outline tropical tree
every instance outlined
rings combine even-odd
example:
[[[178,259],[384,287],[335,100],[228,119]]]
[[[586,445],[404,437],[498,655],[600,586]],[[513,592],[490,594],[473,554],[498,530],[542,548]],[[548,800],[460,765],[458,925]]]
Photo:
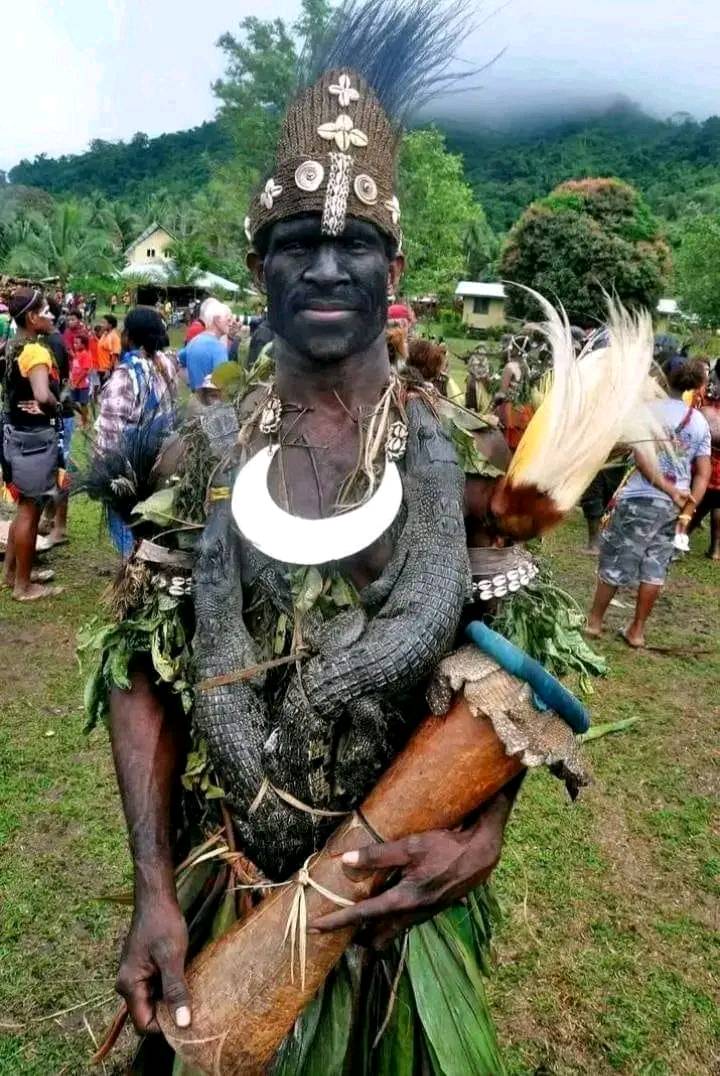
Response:
[[[466,262],[467,279],[479,281],[496,276],[495,265],[500,248],[500,242],[498,238],[493,232],[483,212],[475,216],[466,227],[463,237],[463,245]]]
[[[8,203],[0,202],[0,268],[5,268],[9,257],[13,249],[25,240],[31,229],[30,218]]]
[[[168,265],[169,271],[168,282],[173,284],[186,285],[192,284],[201,272],[209,268],[210,260],[207,249],[200,238],[196,237],[176,238],[166,249],[169,260]]]
[[[32,230],[32,223],[35,216],[43,216],[53,211],[53,199],[44,192],[21,186],[3,185],[0,189],[0,269],[7,269],[9,257],[13,249],[23,243]]]
[[[139,215],[124,201],[110,199],[100,192],[95,192],[82,201],[88,212],[88,224],[91,228],[106,232],[110,235],[114,244],[123,251],[142,230]]]
[[[244,230],[244,221],[250,198],[250,188],[239,183],[236,169],[228,168],[218,171],[208,186],[193,198],[191,205],[195,234],[200,236],[212,260],[212,267],[235,282],[242,283],[250,280],[245,263],[247,241]]]
[[[500,271],[504,278],[531,288],[564,305],[571,320],[581,324],[595,324],[605,318],[608,294],[617,295],[626,305],[654,309],[670,271],[670,252],[656,221],[642,198],[634,188],[618,179],[593,179],[564,182],[547,197],[533,203],[511,230],[501,254]],[[521,317],[537,314],[537,305],[528,293],[520,289],[510,289],[508,313]]]
[[[221,103],[218,115],[223,127],[231,133],[238,155],[236,165],[246,173],[251,183],[256,181],[268,162],[274,149],[281,120],[288,102],[296,86],[298,69],[301,59],[311,53],[323,36],[332,16],[332,8],[327,0],[301,0],[301,12],[295,24],[289,27],[283,19],[263,20],[253,16],[245,17],[240,24],[240,34],[225,33],[217,43],[225,55],[226,65],[225,76],[214,83],[213,89]]]
[[[687,225],[678,251],[675,256],[675,274],[677,287],[683,308],[699,317],[704,323],[714,326],[720,326],[720,212],[696,219]]]
[[[214,83],[213,90],[220,100],[219,118],[233,136],[242,168],[254,177],[258,176],[269,159],[275,144],[280,121],[295,84],[298,55],[295,40],[281,18],[269,21],[250,16],[241,21],[241,36],[225,33],[217,43],[225,55],[226,63],[225,76]]]
[[[48,218],[33,216],[27,234],[12,250],[8,259],[8,267],[12,271],[38,277],[58,277],[63,287],[70,277],[85,274],[110,274],[116,269],[117,254],[110,235],[106,231],[90,226],[88,210],[78,203],[67,202],[56,205]]]
[[[468,267],[468,235],[477,238],[478,246],[474,251],[480,262],[479,245],[491,236],[482,208],[477,202],[465,178],[462,158],[446,150],[444,137],[435,127],[410,132],[404,139],[400,157],[399,187],[405,255],[408,267],[405,288],[413,294],[452,294],[458,281],[466,274]]]

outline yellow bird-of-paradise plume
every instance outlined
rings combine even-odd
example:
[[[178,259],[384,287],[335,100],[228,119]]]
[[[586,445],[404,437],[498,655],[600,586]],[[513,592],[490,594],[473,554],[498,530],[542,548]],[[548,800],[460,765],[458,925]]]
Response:
[[[530,292],[542,307],[547,319],[542,328],[552,348],[553,366],[549,389],[521,439],[506,474],[494,492],[491,505],[500,533],[519,539],[531,538],[556,524],[578,501],[592,479],[606,462],[615,445],[643,442],[647,453],[653,454],[655,441],[663,435],[651,403],[661,392],[650,375],[653,358],[653,328],[650,316],[645,310],[633,314],[614,301],[608,301],[607,346],[593,350],[592,342],[576,357],[569,322],[564,310],[556,311],[540,294]]]

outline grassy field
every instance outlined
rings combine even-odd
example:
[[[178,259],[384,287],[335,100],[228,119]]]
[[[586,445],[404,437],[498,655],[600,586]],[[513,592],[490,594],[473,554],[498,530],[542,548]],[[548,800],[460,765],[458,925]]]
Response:
[[[651,625],[650,643],[685,649],[680,655],[629,652],[614,636],[629,610],[614,608],[602,649],[610,659],[611,675],[598,685],[592,708],[597,722],[634,715],[644,718],[632,731],[589,745],[596,783],[573,807],[558,784],[542,772],[527,780],[514,816],[496,884],[506,916],[497,936],[496,973],[489,988],[512,1076],[623,1073],[638,1076],[701,1076],[720,1072],[719,984],[720,843],[718,839],[720,676],[717,568],[700,556],[701,535],[691,556],[678,565]],[[97,510],[80,499],[71,507],[70,544],[50,557],[66,593],[50,605],[21,606],[0,595],[0,898],[0,1073],[64,1076],[89,1072],[88,1059],[114,1012],[113,977],[129,909],[101,898],[128,889],[130,866],[105,732],[83,736],[82,685],[73,652],[76,628],[95,612],[115,560],[100,536]],[[593,562],[580,554],[582,522],[578,516],[545,542],[543,551],[567,586],[585,602],[592,587]],[[121,1072],[122,1051],[106,1072]]]

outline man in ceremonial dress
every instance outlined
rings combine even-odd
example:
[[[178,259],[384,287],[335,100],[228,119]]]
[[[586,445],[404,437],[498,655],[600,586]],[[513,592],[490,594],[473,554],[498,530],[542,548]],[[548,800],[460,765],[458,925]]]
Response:
[[[156,1005],[162,997],[179,1029],[192,1028],[193,1006],[185,975],[186,959],[222,928],[211,918],[230,880],[280,884],[322,847],[341,815],[356,808],[426,713],[425,691],[437,666],[455,648],[465,624],[532,581],[537,568],[512,538],[531,536],[563,516],[546,490],[516,503],[510,476],[498,482],[508,458],[503,438],[476,416],[457,412],[414,374],[391,368],[386,340],[387,295],[398,290],[404,266],[396,160],[407,110],[444,74],[463,20],[427,3],[408,8],[392,27],[381,1],[342,13],[284,120],[274,166],[253,201],[246,224],[250,266],[265,294],[274,342],[272,360],[260,360],[233,401],[210,407],[152,466],[153,478],[172,476],[157,496],[174,498],[161,527],[139,501],[143,458],[138,444],[96,465],[106,467],[106,503],[136,522],[137,546],[115,587],[114,624],[97,645],[95,716],[103,712],[108,697],[112,746],[134,862],[135,904],[117,983],[138,1032],[157,1032]],[[435,830],[345,853],[344,868],[386,871],[387,884],[378,895],[332,912],[309,924],[317,932],[359,926],[365,947],[394,951],[406,931],[478,892],[496,866],[521,777],[516,777],[459,828]],[[235,872],[207,880],[194,905],[178,882],[177,865],[221,825]],[[448,1072],[419,1001],[417,1071]],[[354,1057],[349,1016],[336,1066],[325,1057],[327,1073],[377,1071],[375,1061]],[[487,1058],[472,1070],[478,1076],[503,1071],[490,1025]],[[386,986],[370,1039],[372,1044],[390,1006]],[[277,1072],[299,1072],[280,1050]],[[121,659],[112,648],[130,637]],[[482,966],[484,938],[473,958]]]

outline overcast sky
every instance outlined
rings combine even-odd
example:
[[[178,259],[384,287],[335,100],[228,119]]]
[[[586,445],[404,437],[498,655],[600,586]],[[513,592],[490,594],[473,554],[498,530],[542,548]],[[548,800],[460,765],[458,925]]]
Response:
[[[151,135],[190,127],[212,117],[216,106],[209,84],[222,73],[222,55],[214,45],[222,31],[236,29],[244,14],[293,17],[298,5],[290,0],[151,0],[8,0],[0,25],[0,167],[10,167],[22,157],[83,151],[91,138],[124,139],[141,130]],[[509,110],[624,93],[660,116],[686,110],[701,118],[720,110],[720,4],[711,0],[551,0],[511,0],[465,43],[463,55],[474,60],[488,59],[505,47],[506,53],[482,76],[483,92],[472,99],[471,110],[490,124]]]

